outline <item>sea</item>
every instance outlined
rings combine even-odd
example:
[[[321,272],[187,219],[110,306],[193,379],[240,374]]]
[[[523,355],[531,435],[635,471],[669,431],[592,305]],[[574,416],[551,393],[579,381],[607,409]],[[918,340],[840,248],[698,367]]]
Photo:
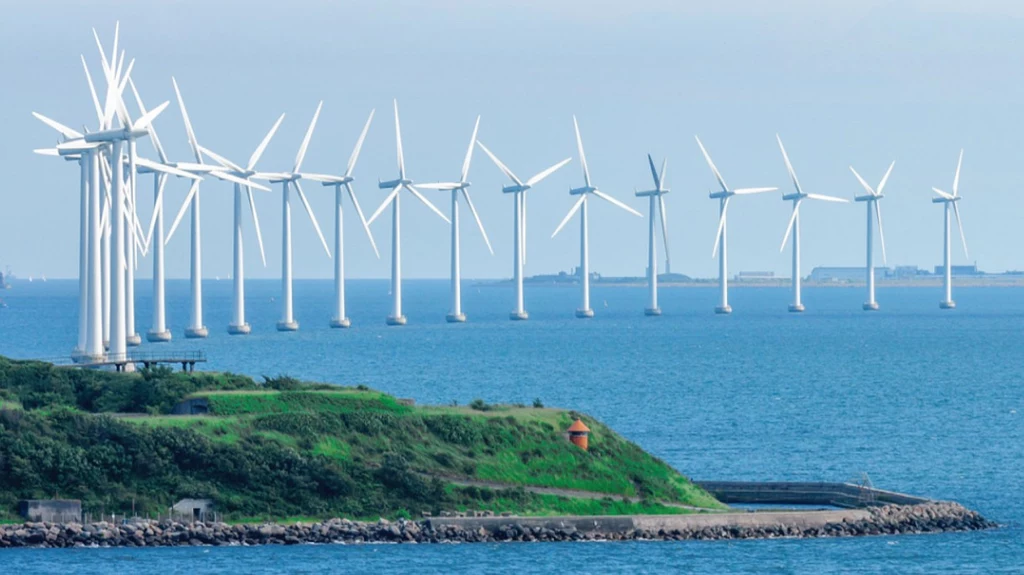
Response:
[[[349,330],[329,329],[333,284],[325,279],[295,282],[296,333],[277,333],[279,281],[248,281],[247,309],[252,335],[229,336],[231,281],[204,281],[206,340],[186,340],[182,335],[188,319],[188,282],[168,282],[168,318],[175,340],[168,344],[144,344],[141,350],[203,350],[210,361],[201,368],[259,376],[287,374],[306,380],[368,386],[423,403],[533,403],[577,409],[595,416],[693,479],[869,481],[877,487],[963,503],[1002,525],[986,532],[889,537],[715,542],[620,542],[548,544],[394,545],[144,549],[0,550],[0,571],[11,573],[321,573],[328,572],[619,573],[1024,573],[1024,288],[956,288],[957,310],[939,310],[939,288],[879,288],[879,312],[863,312],[864,288],[805,288],[805,314],[788,313],[789,289],[742,287],[730,291],[731,316],[713,314],[718,292],[712,288],[663,288],[660,295],[661,317],[644,317],[647,293],[644,287],[594,285],[592,293],[593,320],[574,318],[580,292],[577,286],[527,285],[528,322],[509,322],[513,294],[510,283],[464,282],[465,325],[445,323],[449,300],[447,280],[414,280],[404,283],[406,327],[385,326],[390,306],[387,280],[348,282]],[[78,333],[76,281],[16,282],[0,295],[0,354],[18,358],[68,357]],[[138,281],[137,329],[144,336],[152,318],[149,283]]]

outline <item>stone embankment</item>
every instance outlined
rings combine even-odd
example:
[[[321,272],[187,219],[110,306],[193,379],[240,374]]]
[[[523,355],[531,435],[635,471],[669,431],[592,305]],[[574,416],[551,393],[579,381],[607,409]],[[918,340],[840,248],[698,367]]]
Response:
[[[521,541],[745,539],[791,537],[828,537],[968,531],[992,528],[995,524],[956,503],[933,502],[919,505],[881,507],[864,510],[810,512],[701,514],[670,516],[528,518],[520,517],[463,518],[361,522],[339,519],[310,524],[276,525],[235,525],[220,523],[137,522],[117,525],[104,522],[86,524],[30,523],[0,526],[0,547],[85,547],[200,546],[322,543],[423,543]],[[826,514],[814,519],[814,513]]]

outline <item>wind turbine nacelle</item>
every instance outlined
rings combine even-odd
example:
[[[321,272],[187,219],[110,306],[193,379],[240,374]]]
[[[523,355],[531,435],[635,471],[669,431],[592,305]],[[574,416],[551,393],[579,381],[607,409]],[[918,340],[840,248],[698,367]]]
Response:
[[[934,197],[931,199],[932,203],[954,203],[960,200],[961,198],[960,196],[956,196],[952,198]]]
[[[885,196],[881,195],[875,195],[867,194],[869,195],[855,196],[854,200],[858,202],[874,201],[880,199]]]
[[[503,193],[515,193],[523,191],[530,189],[526,186],[522,186],[517,184],[518,185],[505,186],[501,189]]]
[[[587,186],[579,188],[572,189],[568,190],[570,195],[581,195],[595,191],[596,188]]]
[[[325,187],[340,186],[351,182],[355,179],[349,176],[345,176],[335,181],[326,181],[320,183]]]
[[[378,185],[380,189],[392,189],[402,184],[404,182],[400,179],[395,180],[387,181],[379,181]]]
[[[643,197],[656,196],[662,193],[667,193],[669,190],[646,190],[644,191],[636,191],[635,194],[636,197]]]
[[[782,197],[783,200],[798,200],[803,198],[807,196],[807,194],[796,192],[798,193],[784,194]]]
[[[736,194],[730,191],[718,191],[709,193],[709,198],[714,199],[721,199],[729,197]]]

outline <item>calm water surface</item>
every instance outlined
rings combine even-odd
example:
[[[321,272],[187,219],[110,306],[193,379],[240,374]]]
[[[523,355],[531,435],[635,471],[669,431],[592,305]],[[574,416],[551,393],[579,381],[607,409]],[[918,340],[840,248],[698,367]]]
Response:
[[[961,502],[1007,526],[992,532],[891,538],[715,543],[627,543],[418,546],[307,546],[284,549],[15,550],[0,552],[4,572],[115,571],[182,573],[237,571],[249,573],[349,571],[466,570],[481,572],[657,572],[840,573],[939,572],[962,573],[1024,572],[1024,462],[1021,457],[1024,433],[1024,288],[956,289],[957,311],[939,311],[939,288],[879,289],[880,313],[862,313],[863,289],[805,289],[806,314],[787,314],[788,289],[732,289],[733,316],[714,316],[716,290],[703,288],[664,289],[661,294],[662,318],[644,318],[645,289],[595,286],[592,298],[597,317],[587,322],[573,318],[579,291],[570,287],[527,286],[528,322],[509,322],[510,287],[464,287],[465,325],[446,325],[447,281],[410,281],[404,288],[409,326],[390,329],[383,324],[389,308],[386,281],[349,282],[350,330],[329,330],[331,282],[299,280],[295,287],[299,333],[281,334],[273,329],[279,310],[277,281],[250,281],[246,288],[251,337],[228,337],[230,281],[205,282],[206,322],[212,337],[199,343],[182,338],[187,318],[187,281],[172,281],[168,287],[169,320],[176,339],[167,348],[205,350],[211,361],[206,368],[258,375],[290,374],[304,379],[366,385],[421,402],[532,402],[586,410],[693,478],[849,481],[866,473],[877,486]],[[0,355],[37,358],[68,355],[76,336],[76,283],[38,280],[0,294],[9,307],[0,310]],[[138,332],[145,333],[150,319],[149,285],[138,283]]]

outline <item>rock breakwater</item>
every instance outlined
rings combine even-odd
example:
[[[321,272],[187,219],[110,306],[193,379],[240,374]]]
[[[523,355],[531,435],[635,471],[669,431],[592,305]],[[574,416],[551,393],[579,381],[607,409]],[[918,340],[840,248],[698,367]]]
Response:
[[[645,540],[693,540],[834,537],[970,531],[993,528],[996,524],[956,503],[930,502],[925,504],[902,506],[893,505],[865,510],[851,510],[849,515],[836,522],[837,512],[808,512],[774,513],[763,521],[750,521],[761,514],[739,514],[691,515],[658,517],[656,521],[644,521],[652,517],[556,518],[498,517],[482,519],[440,520],[436,519],[360,522],[338,519],[309,524],[261,524],[191,523],[140,521],[118,524],[99,522],[86,524],[34,522],[0,526],[0,548],[19,547],[143,547],[156,546],[287,545],[310,543],[457,543],[511,541]],[[831,513],[819,516],[823,520],[815,522],[814,513]],[[714,516],[714,525],[700,519]]]

